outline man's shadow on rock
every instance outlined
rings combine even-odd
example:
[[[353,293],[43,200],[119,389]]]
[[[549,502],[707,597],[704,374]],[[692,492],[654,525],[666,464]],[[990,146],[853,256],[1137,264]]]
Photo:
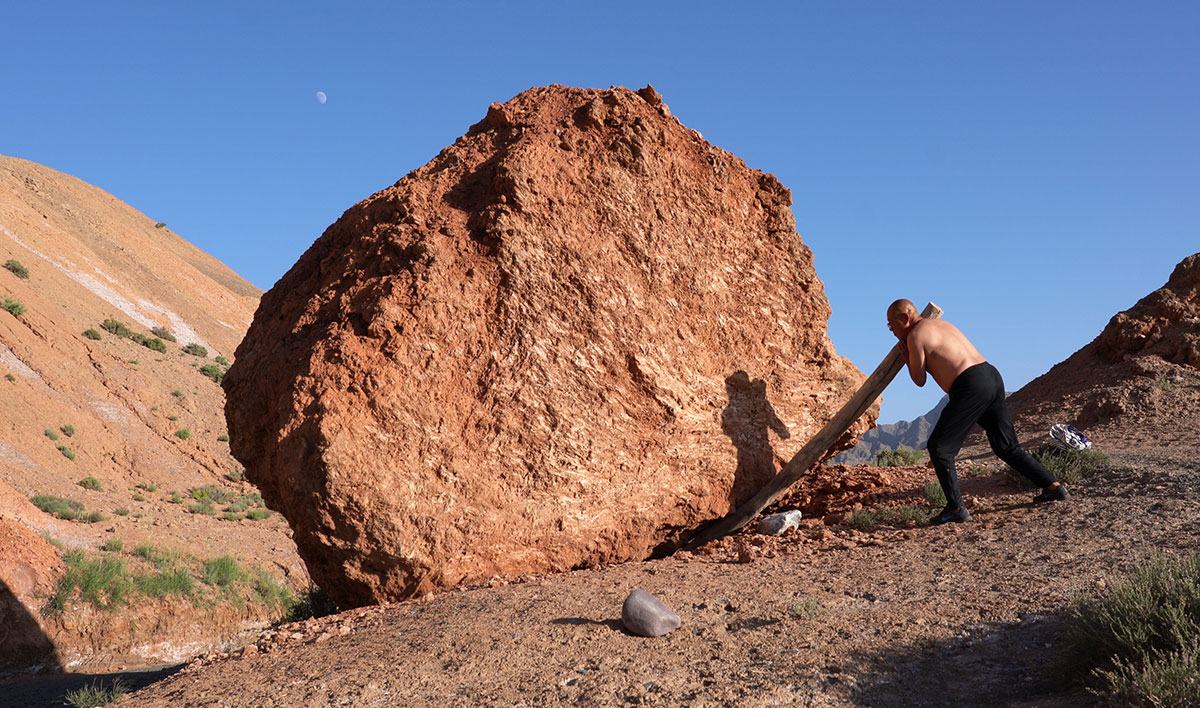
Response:
[[[774,453],[767,431],[774,431],[782,440],[791,437],[788,429],[778,417],[766,396],[766,382],[760,379],[751,379],[746,371],[738,370],[724,380],[729,403],[721,413],[722,432],[729,437],[737,452],[737,463],[733,485],[729,497],[730,504],[734,507],[749,498],[777,473]]]

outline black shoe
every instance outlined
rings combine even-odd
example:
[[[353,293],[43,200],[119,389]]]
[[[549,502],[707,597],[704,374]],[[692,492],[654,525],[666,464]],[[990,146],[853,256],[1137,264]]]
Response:
[[[959,523],[971,520],[971,516],[965,507],[960,507],[956,510],[945,509],[940,513],[929,520],[929,525],[939,525],[951,522]]]
[[[1071,495],[1061,483],[1056,487],[1044,490],[1033,498],[1033,503],[1042,503],[1056,501],[1061,501],[1069,499]]]

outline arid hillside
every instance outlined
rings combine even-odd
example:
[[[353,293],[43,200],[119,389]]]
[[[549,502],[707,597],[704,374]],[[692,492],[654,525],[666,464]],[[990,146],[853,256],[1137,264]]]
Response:
[[[0,496],[7,548],[0,560],[0,599],[15,613],[14,595],[29,612],[26,629],[48,635],[57,655],[37,664],[69,666],[151,662],[180,658],[178,648],[147,648],[141,643],[173,640],[170,620],[155,620],[162,631],[124,628],[125,638],[116,641],[107,627],[122,620],[116,612],[83,621],[80,613],[62,612],[55,618],[37,617],[46,592],[57,585],[57,571],[38,560],[51,548],[38,534],[56,539],[66,550],[124,546],[127,553],[144,544],[198,559],[233,553],[248,562],[274,564],[273,574],[306,578],[279,518],[224,520],[219,506],[210,505],[189,513],[190,491],[214,484],[223,488],[216,496],[238,498],[254,491],[240,480],[240,467],[229,454],[223,413],[224,395],[218,383],[252,317],[260,292],[220,262],[106,192],[42,165],[0,156],[0,301]],[[186,640],[206,647],[216,635],[229,635],[239,619],[225,627],[188,630]],[[28,501],[36,497],[65,500],[51,517]]]

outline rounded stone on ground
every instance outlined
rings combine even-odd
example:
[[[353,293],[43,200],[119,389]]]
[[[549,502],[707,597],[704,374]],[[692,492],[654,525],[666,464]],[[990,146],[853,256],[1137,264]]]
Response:
[[[799,510],[791,510],[769,515],[759,520],[757,528],[758,533],[766,535],[781,535],[790,529],[798,528],[803,513]]]
[[[648,637],[662,636],[679,627],[681,623],[680,616],[647,591],[636,589],[628,595],[623,604],[621,616],[622,622],[626,629],[635,634]]]

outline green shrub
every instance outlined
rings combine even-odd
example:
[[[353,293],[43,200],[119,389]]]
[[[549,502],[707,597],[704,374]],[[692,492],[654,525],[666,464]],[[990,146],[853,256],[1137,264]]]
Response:
[[[877,528],[880,521],[877,514],[868,510],[855,510],[852,513],[847,525],[854,529],[861,531],[871,531]]]
[[[255,492],[240,497],[226,508],[226,511],[231,511],[237,513],[243,512],[247,509],[257,506],[261,506],[263,502],[260,493]]]
[[[155,483],[140,483],[136,485],[137,488],[142,489],[149,492],[154,492],[158,490],[158,485]]]
[[[217,437],[217,441],[224,442],[228,442],[229,438],[228,434],[222,434]]]
[[[192,595],[194,588],[194,577],[186,568],[170,567],[151,574],[141,575],[136,580],[137,587],[144,594],[151,597],[159,598],[169,595],[175,595],[187,597]]]
[[[113,552],[117,552],[121,551],[123,547],[123,543],[122,539],[116,538],[110,538],[100,547],[102,551]]]
[[[3,302],[3,309],[4,309],[14,316],[18,316],[24,313],[26,309],[24,305],[15,299],[6,297]]]
[[[177,430],[174,434],[177,437],[182,440],[187,440],[190,436],[190,431],[186,428]]]
[[[225,511],[222,516],[222,519],[228,521],[237,521],[242,518],[239,514],[229,511]]]
[[[195,356],[203,358],[208,356],[207,349],[201,345],[196,343],[190,343],[182,348],[182,352]]]
[[[110,319],[107,319],[102,322],[101,328],[116,336],[124,338],[130,337],[133,333],[125,324],[119,321]]]
[[[64,456],[73,461],[76,459],[75,453],[65,446],[61,445],[57,446],[57,448]]]
[[[157,337],[169,342],[175,342],[177,341],[174,335],[166,328],[162,326],[155,326],[150,331]]]
[[[129,509],[122,507],[113,510],[113,514],[120,516],[126,516],[130,513]]]
[[[1175,557],[1159,554],[1110,582],[1101,598],[1083,597],[1076,600],[1070,616],[1072,659],[1077,664],[1067,669],[1088,671],[1091,690],[1114,705],[1173,706],[1200,705],[1200,588],[1200,556]]]
[[[917,450],[905,446],[901,446],[895,449],[886,448],[878,452],[872,460],[873,465],[882,467],[914,465],[918,463],[922,460],[924,455],[923,451]]]
[[[288,609],[286,622],[295,622],[307,619],[322,617],[337,613],[338,609],[330,596],[323,590],[315,585],[310,584],[308,588],[295,598]]]
[[[134,359],[132,359],[128,361],[128,363],[134,365],[138,365],[139,363],[139,361]]]
[[[16,377],[11,373],[6,373],[5,375],[5,379],[10,382],[12,382],[16,381]]]
[[[234,497],[234,493],[218,485],[212,484],[194,488],[189,490],[189,495],[193,500],[216,503],[222,503]]]
[[[236,582],[245,578],[245,574],[235,559],[229,556],[222,556],[204,562],[201,578],[206,584],[227,587]]]
[[[167,349],[166,345],[161,338],[145,338],[139,343],[150,349],[161,353],[165,353]]]
[[[171,395],[178,398],[183,396],[183,392],[177,389],[173,390]]]
[[[4,267],[13,273],[18,277],[22,279],[29,279],[29,270],[19,262],[13,259],[10,259],[5,262]]]
[[[67,603],[77,594],[82,602],[86,602],[102,610],[112,610],[124,604],[132,584],[121,559],[115,556],[88,557],[80,551],[71,551],[63,556],[68,568],[59,581],[54,593],[47,601],[45,611],[47,615],[62,611]]]
[[[216,363],[224,367],[229,367],[229,361],[223,356],[218,355],[215,358]]]
[[[56,538],[47,532],[41,532],[40,536],[49,543],[61,552],[65,552],[67,549],[66,545],[60,540]]]
[[[244,482],[245,478],[245,474],[243,470],[238,469],[226,473],[225,477],[231,481],[238,483]]]
[[[157,229],[161,229],[165,227],[166,226],[165,222],[156,222],[154,226]]]
[[[1175,387],[1174,383],[1166,375],[1162,375],[1154,382],[1154,386],[1163,390],[1170,391],[1174,389]]]
[[[83,336],[89,339],[98,341],[102,339],[102,335],[94,329],[90,328],[83,332]]]
[[[101,512],[97,511],[88,513],[86,516],[80,518],[87,523],[96,523],[102,521],[106,519]]]
[[[143,543],[134,549],[134,555],[147,560],[152,560],[155,556],[155,549],[150,543]]]
[[[945,507],[947,504],[947,498],[939,482],[931,482],[924,487],[924,496],[926,500],[931,506],[938,507]]]
[[[816,598],[807,597],[802,600],[792,602],[789,607],[789,615],[795,619],[809,619],[819,616],[823,613],[823,609],[820,603]]]
[[[59,437],[57,433],[51,429],[45,429],[44,433],[50,440],[55,441],[59,439]]]
[[[278,582],[269,574],[261,568],[254,567],[251,574],[252,591],[260,603],[268,606],[290,608],[294,606],[295,602],[289,590],[283,585]]]
[[[129,688],[121,678],[116,678],[106,689],[102,681],[96,681],[89,685],[67,692],[63,698],[64,704],[70,708],[97,708],[113,702],[128,693]]]
[[[80,518],[84,508],[82,503],[72,500],[49,495],[34,495],[30,500],[33,505],[44,512],[65,520],[74,520]]]
[[[268,518],[271,514],[270,511],[263,509],[251,509],[246,512],[246,518],[253,520],[260,520]]]
[[[205,515],[217,515],[217,510],[208,502],[196,502],[188,505],[188,509],[189,513]]]
[[[219,366],[209,363],[211,364],[206,364],[199,368],[199,372],[203,375],[211,379],[215,382],[220,383],[224,375],[224,371]]]
[[[146,497],[139,493],[132,494],[132,500],[138,502],[146,502]]]
[[[73,436],[75,432],[73,425],[68,424],[60,427],[60,431],[64,434],[69,437]]]
[[[184,501],[182,499],[176,491],[171,491],[171,497],[168,501],[175,504],[180,504]]]
[[[173,422],[179,420],[179,416],[177,415],[170,415],[169,417],[168,415],[168,420]]]
[[[1106,454],[1095,449],[1079,450],[1064,450],[1050,444],[1045,444],[1032,451],[1032,455],[1059,481],[1067,483],[1074,483],[1096,472],[1107,469],[1109,460]],[[1035,486],[1025,478],[1009,468],[1008,473],[1009,479],[1021,488],[1031,488]]]
[[[904,526],[915,523],[920,524],[928,521],[929,515],[928,510],[909,505],[905,505],[894,508],[889,507],[876,510],[876,515],[881,523],[897,526]]]
[[[78,485],[86,489],[97,491],[101,491],[103,490],[101,482],[97,478],[89,476],[82,479],[77,482]]]

